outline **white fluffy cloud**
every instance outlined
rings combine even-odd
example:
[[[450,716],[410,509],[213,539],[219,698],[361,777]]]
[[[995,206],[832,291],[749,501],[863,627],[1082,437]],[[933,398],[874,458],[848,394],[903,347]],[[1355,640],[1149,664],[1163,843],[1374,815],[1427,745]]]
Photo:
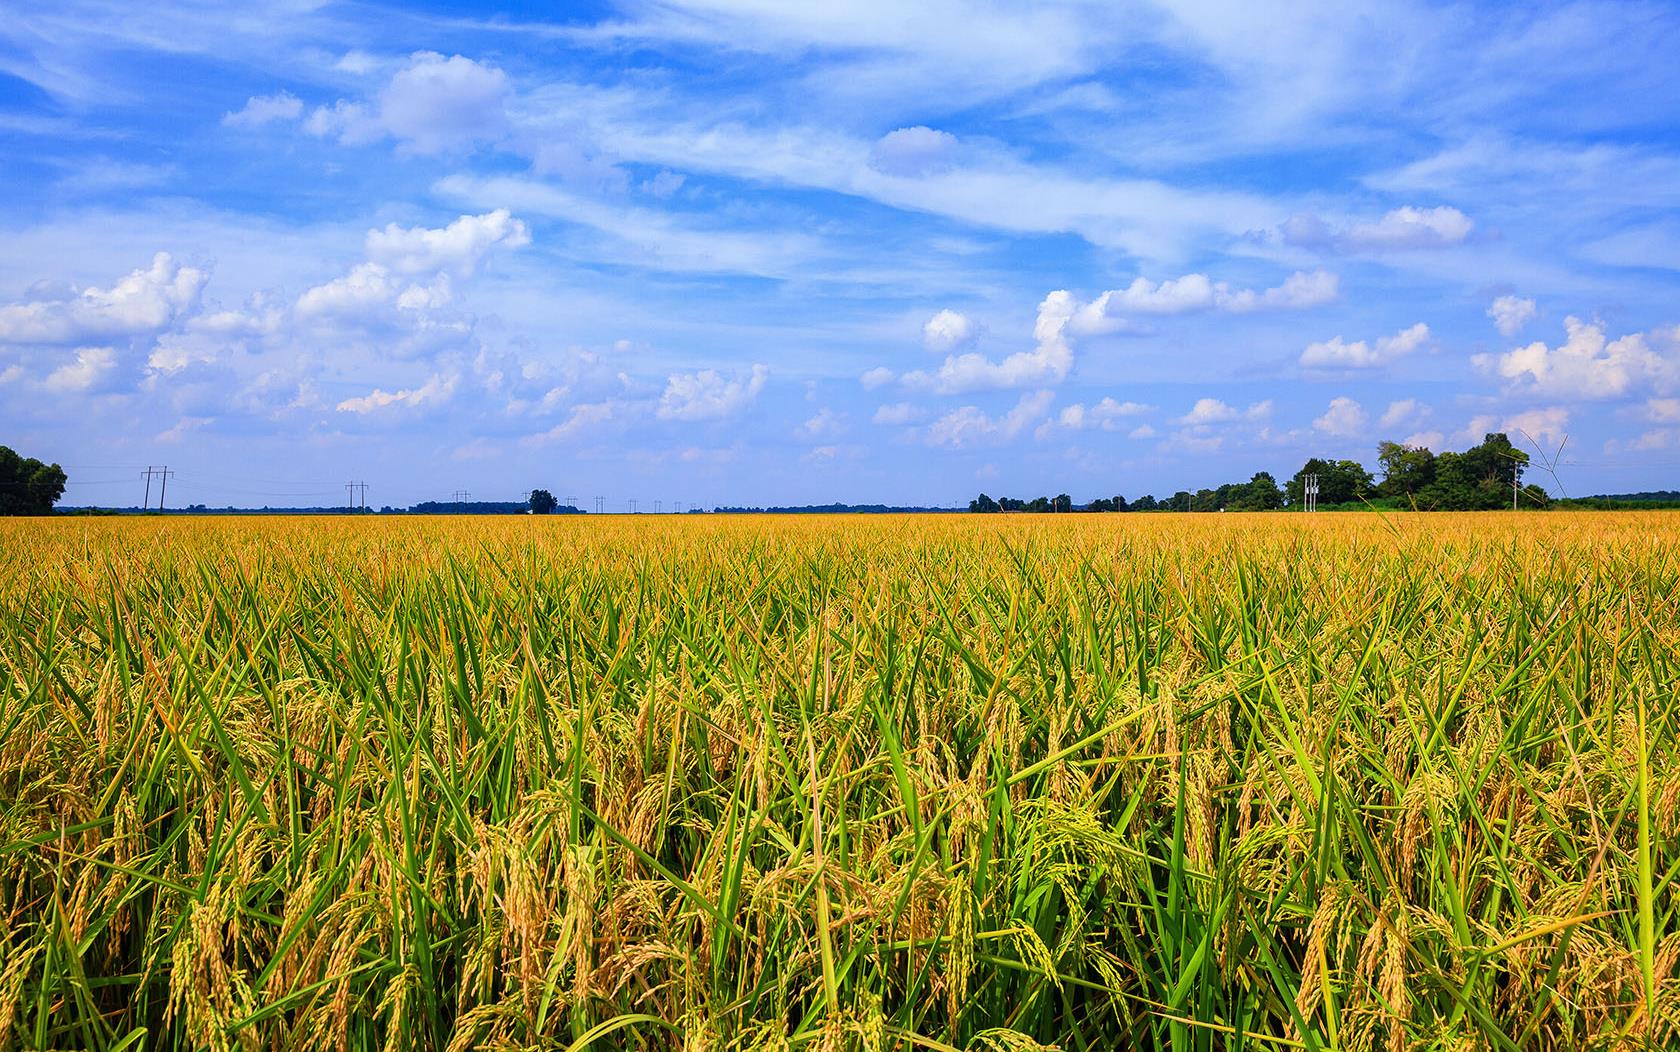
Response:
[[[240,110],[225,114],[222,120],[223,125],[234,127],[258,127],[277,121],[291,121],[299,118],[303,110],[303,103],[297,96],[285,91],[272,95],[250,97]]]
[[[1077,403],[1064,407],[1056,419],[1059,426],[1073,430],[1096,429],[1111,431],[1120,430],[1126,420],[1149,412],[1154,407],[1133,401],[1120,402],[1111,397],[1106,397],[1091,406]]]
[[[1518,297],[1514,295],[1504,295],[1495,299],[1487,310],[1487,316],[1493,320],[1498,331],[1506,337],[1515,336],[1536,314],[1536,302],[1532,299]]]
[[[1408,398],[1392,401],[1382,415],[1379,422],[1381,427],[1388,428],[1399,426],[1415,419],[1420,419],[1430,414],[1429,408],[1415,399]]]
[[[1318,270],[1291,274],[1281,285],[1267,289],[1235,288],[1224,282],[1214,282],[1204,274],[1193,273],[1157,282],[1140,277],[1123,289],[1106,291],[1079,311],[1073,325],[1077,332],[1111,331],[1125,314],[1177,314],[1205,311],[1244,313],[1269,309],[1305,309],[1333,301],[1339,295],[1339,278],[1332,272]]]
[[[114,349],[109,347],[85,347],[75,350],[75,360],[54,370],[47,376],[44,385],[49,391],[64,393],[89,391],[113,370],[116,364],[116,354]]]
[[[459,382],[458,374],[432,376],[420,387],[389,392],[376,388],[367,395],[343,400],[336,405],[337,411],[359,414],[367,414],[390,408],[422,408],[447,402],[453,397]]]
[[[1390,211],[1375,221],[1357,221],[1338,227],[1309,212],[1291,217],[1277,230],[1284,242],[1303,247],[1347,251],[1388,251],[1439,248],[1461,244],[1467,240],[1474,228],[1474,222],[1461,211],[1449,206],[1426,208],[1404,206]]]
[[[495,247],[518,248],[530,244],[529,228],[506,209],[497,209],[481,215],[463,215],[443,228],[403,227],[393,223],[381,230],[369,230],[366,240],[366,251],[369,260],[402,274],[446,272],[461,277],[470,276],[485,256]]]
[[[530,243],[527,226],[502,208],[482,215],[464,215],[442,228],[388,226],[382,230],[369,230],[365,241],[368,258],[339,277],[306,290],[298,298],[294,311],[299,318],[335,317],[353,321],[368,321],[390,307],[409,312],[436,310],[449,304],[454,298],[453,278],[470,277],[488,254],[496,248],[516,249]]]
[[[1325,414],[1315,419],[1313,423],[1314,428],[1322,432],[1339,437],[1354,437],[1362,434],[1368,423],[1368,416],[1359,402],[1346,396],[1333,398]]]
[[[1040,304],[1034,330],[1035,346],[1031,351],[1018,352],[995,362],[977,353],[967,353],[948,357],[938,371],[932,374],[920,371],[906,374],[901,378],[905,386],[948,394],[991,388],[1016,388],[1058,383],[1066,377],[1073,364],[1073,352],[1065,330],[1080,306],[1069,292],[1060,290],[1049,294]]]
[[[1271,415],[1272,401],[1266,400],[1254,403],[1242,411],[1216,398],[1205,397],[1198,400],[1186,415],[1178,419],[1178,423],[1190,427],[1202,427],[1244,419],[1259,420]]]
[[[1561,441],[1566,433],[1571,414],[1567,407],[1552,406],[1532,409],[1517,413],[1504,415],[1486,414],[1474,416],[1457,436],[1466,441],[1480,441],[1487,433],[1502,432],[1520,445],[1524,436],[1540,442],[1549,443]]]
[[[1645,414],[1649,420],[1665,423],[1680,423],[1680,398],[1652,398],[1647,400],[1645,407]]]
[[[900,426],[914,423],[924,418],[926,413],[921,407],[909,402],[880,405],[872,416],[872,422],[878,425],[893,426]]]
[[[735,415],[751,404],[762,390],[768,378],[768,368],[762,364],[754,364],[746,377],[729,377],[710,369],[695,372],[670,374],[657,409],[657,415],[662,419],[692,421],[719,419]]]
[[[370,104],[343,100],[313,110],[303,125],[311,134],[334,137],[345,144],[356,145],[393,137],[412,153],[427,155],[445,154],[502,138],[509,130],[505,105],[512,91],[504,71],[458,55],[446,57],[436,52],[418,52],[395,74]]]
[[[958,143],[956,138],[949,133],[922,126],[914,126],[895,130],[885,135],[875,143],[870,153],[869,166],[884,175],[911,178],[925,176],[948,170],[952,166]]]
[[[794,438],[806,442],[823,442],[832,440],[845,434],[848,428],[846,415],[827,407],[822,407],[819,411],[801,423],[794,431]]]
[[[180,317],[196,309],[209,273],[177,262],[167,253],[157,253],[148,269],[134,271],[107,290],[94,287],[71,291],[64,297],[0,306],[0,343],[69,343],[150,336],[166,330]]]
[[[1554,348],[1541,341],[1498,355],[1476,355],[1472,362],[1486,371],[1490,371],[1519,388],[1553,396],[1594,399],[1619,397],[1639,389],[1663,393],[1680,383],[1680,329],[1656,330],[1649,334],[1638,332],[1609,341],[1602,325],[1571,316],[1565,319],[1566,341]]]
[[[942,309],[928,320],[923,327],[923,341],[926,348],[934,353],[946,354],[971,342],[977,333],[973,321],[965,315],[949,309]]]
[[[897,376],[892,370],[885,367],[876,367],[867,371],[860,376],[859,381],[864,388],[872,390],[892,383]]]
[[[1427,344],[1431,334],[1427,325],[1419,322],[1390,336],[1378,338],[1373,345],[1364,341],[1344,342],[1340,336],[1308,345],[1303,351],[1299,360],[1301,365],[1311,368],[1368,368],[1380,366],[1410,354]]]
[[[961,449],[1007,441],[1041,419],[1048,410],[1053,400],[1053,393],[1047,389],[1023,395],[1014,407],[1001,416],[995,418],[973,405],[965,405],[947,414],[928,426],[924,438],[929,445],[950,449]]]

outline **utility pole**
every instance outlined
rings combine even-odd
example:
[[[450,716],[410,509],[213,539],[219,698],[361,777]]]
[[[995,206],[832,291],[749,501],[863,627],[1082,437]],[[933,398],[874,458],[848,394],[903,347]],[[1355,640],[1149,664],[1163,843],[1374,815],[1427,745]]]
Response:
[[[638,500],[634,498],[630,498],[628,501],[629,514],[636,514],[637,512]]]
[[[470,492],[463,490],[458,490],[454,492],[453,496],[458,505],[458,511],[464,513],[465,509],[465,505],[470,497]]]
[[[574,495],[568,495],[564,497],[567,506],[574,508],[578,507],[578,496]]]
[[[662,506],[663,502],[659,499],[654,499],[654,513],[658,514],[662,512]]]
[[[1302,475],[1302,481],[1305,512],[1317,512],[1320,481],[1318,473]]]
[[[142,510],[149,510],[150,506],[149,501],[150,488],[152,477],[156,469],[149,465],[145,470],[144,474],[146,481],[145,499],[143,500]]]
[[[594,497],[595,507],[595,512],[598,514],[604,514],[604,506],[605,498],[599,495]]]
[[[366,509],[366,492],[368,484],[364,481],[353,481],[345,483],[348,495],[347,511],[353,512]],[[358,502],[358,493],[360,498]]]
[[[165,507],[165,497],[168,478],[175,473],[165,466],[157,470],[161,479],[159,512],[163,511]]]

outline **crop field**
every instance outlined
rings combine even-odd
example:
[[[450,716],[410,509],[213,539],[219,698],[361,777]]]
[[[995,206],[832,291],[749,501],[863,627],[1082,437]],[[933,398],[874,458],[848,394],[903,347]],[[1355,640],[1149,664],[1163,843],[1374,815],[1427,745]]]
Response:
[[[1661,1048],[1680,1043],[1680,700],[1680,531],[1664,513],[1425,515],[75,519],[0,522],[0,1046],[151,1049],[1379,1049]]]

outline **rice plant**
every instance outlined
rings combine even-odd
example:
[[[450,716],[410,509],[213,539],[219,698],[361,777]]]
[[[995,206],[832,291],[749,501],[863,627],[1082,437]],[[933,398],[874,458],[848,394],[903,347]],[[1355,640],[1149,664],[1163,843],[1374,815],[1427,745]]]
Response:
[[[1680,665],[1680,535],[1660,513],[1539,515],[425,519],[79,520],[0,523],[0,1045],[18,1048],[277,1049],[1453,1049],[1658,1048],[1680,1043],[1680,752],[1674,737]]]

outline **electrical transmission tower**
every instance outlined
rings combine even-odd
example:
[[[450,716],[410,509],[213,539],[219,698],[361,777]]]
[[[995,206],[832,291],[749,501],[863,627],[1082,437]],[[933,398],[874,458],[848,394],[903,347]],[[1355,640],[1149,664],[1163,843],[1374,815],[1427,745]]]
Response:
[[[159,467],[148,466],[143,473],[146,480],[146,491],[142,510],[150,510],[150,489],[152,477],[160,478],[160,501],[158,507],[159,512],[164,510],[164,499],[168,478],[176,473],[166,466]]]
[[[458,511],[464,513],[466,509],[465,506],[470,497],[470,492],[463,490],[458,490],[454,492],[453,496],[458,506]]]
[[[605,498],[602,496],[594,496],[595,512],[598,514],[604,514],[604,510]]]
[[[352,481],[345,484],[349,495],[347,509],[351,511],[366,511],[366,492],[369,485],[364,481]]]
[[[658,514],[662,512],[663,501],[659,499],[654,499],[654,513]]]
[[[164,499],[168,478],[176,473],[166,466],[148,466],[143,473],[146,480],[145,498],[141,510],[150,510],[150,488],[153,477],[160,479],[160,501],[158,508],[161,512],[164,508]]]
[[[1320,477],[1317,473],[1302,476],[1304,504],[1304,512],[1316,512],[1318,508]]]
[[[152,478],[160,469],[149,465],[144,471],[144,475],[146,482],[145,496],[142,506],[142,510],[149,510],[150,506],[150,490]]]
[[[564,497],[565,502],[568,507],[577,508],[579,497],[575,495],[568,495]]]
[[[637,514],[638,500],[634,498],[630,498],[628,501],[629,514]]]

